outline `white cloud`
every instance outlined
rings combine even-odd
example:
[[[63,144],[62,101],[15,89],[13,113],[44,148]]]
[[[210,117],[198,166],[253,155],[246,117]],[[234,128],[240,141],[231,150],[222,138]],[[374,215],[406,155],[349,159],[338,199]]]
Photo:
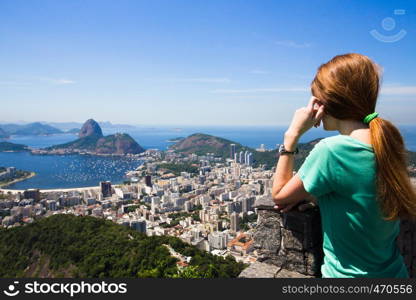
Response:
[[[307,48],[311,47],[312,44],[310,43],[298,43],[292,40],[282,40],[280,41],[275,41],[275,44],[281,46],[292,48]]]
[[[74,81],[69,79],[61,78],[56,78],[44,77],[40,77],[39,80],[45,81],[53,84],[60,85],[73,84],[76,82]]]
[[[385,85],[387,86],[382,86],[381,89],[380,93],[383,95],[416,95],[416,86],[412,86],[394,85]]]
[[[75,83],[75,81],[66,79],[58,79],[54,81],[58,84],[71,84]]]
[[[182,82],[199,83],[229,83],[232,81],[228,78],[177,78],[172,80],[178,82]]]
[[[253,74],[258,74],[260,75],[265,74],[269,74],[270,72],[268,71],[257,69],[253,70],[251,70],[250,73]]]
[[[63,78],[40,77],[39,77],[34,77],[30,78],[20,78],[17,80],[0,80],[0,86],[17,86],[15,87],[22,86],[32,86],[36,84],[40,81],[45,82],[50,84],[61,85],[73,84],[77,82],[74,81],[69,79]]]
[[[238,94],[257,93],[269,93],[290,92],[309,92],[310,90],[309,88],[305,87],[293,87],[291,88],[261,88],[241,89],[217,89],[212,91],[212,93],[225,94]]]
[[[0,81],[0,85],[3,86],[9,86],[20,85],[21,83],[14,81]]]
[[[309,92],[311,88],[307,87],[288,87],[286,88],[259,88],[237,89],[216,89],[211,91],[212,93],[221,94],[248,94],[269,93],[292,92]],[[383,95],[416,95],[416,86],[389,85],[382,87],[380,93]]]

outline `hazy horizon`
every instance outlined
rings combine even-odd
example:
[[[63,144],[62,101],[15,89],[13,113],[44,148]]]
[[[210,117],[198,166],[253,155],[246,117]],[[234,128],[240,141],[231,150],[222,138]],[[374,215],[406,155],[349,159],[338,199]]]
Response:
[[[279,124],[257,124],[253,125],[245,124],[174,124],[142,123],[123,123],[113,122],[110,120],[101,120],[93,119],[97,122],[101,124],[106,123],[110,123],[114,126],[118,125],[123,126],[141,127],[146,126],[173,127],[177,126],[186,127],[254,127],[252,128],[261,127],[284,127],[289,126],[289,123]],[[0,125],[10,124],[23,125],[35,123],[50,124],[68,124],[73,123],[79,125],[83,124],[88,120],[82,121],[76,121],[68,122],[64,121],[58,122],[39,120],[31,121],[25,121],[21,120],[8,122],[4,122],[0,120]],[[401,126],[416,126],[416,121],[413,123],[394,123],[394,125]],[[322,125],[318,128],[323,130]]]

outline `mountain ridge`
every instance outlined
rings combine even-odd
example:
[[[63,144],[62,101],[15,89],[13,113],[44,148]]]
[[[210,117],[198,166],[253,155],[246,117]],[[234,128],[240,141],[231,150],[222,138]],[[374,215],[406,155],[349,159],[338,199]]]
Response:
[[[1,124],[1,129],[9,135],[41,135],[60,134],[64,132],[61,130],[52,126],[38,122],[33,122],[35,123],[23,124],[25,125],[15,124]]]
[[[253,166],[258,167],[263,164],[266,169],[270,169],[276,165],[278,160],[278,150],[276,149],[265,151],[263,152],[227,139],[202,133],[195,133],[169,146],[169,149],[185,154],[194,153],[198,155],[206,155],[206,153],[214,153],[214,155],[226,158],[230,158],[230,144],[236,144],[236,153],[243,151],[248,151],[253,153]],[[295,157],[294,169],[298,170],[310,152],[317,143],[324,138],[317,138],[310,141],[298,144],[299,153]],[[416,153],[407,149],[409,172],[411,176],[416,176]]]
[[[230,158],[230,145],[235,144],[235,152],[246,151],[253,153],[253,166],[258,167],[263,164],[266,169],[270,169],[276,165],[278,156],[278,152],[277,149],[262,152],[255,149],[227,139],[203,133],[194,133],[170,146],[169,149],[185,154],[194,153],[198,155],[204,155],[207,153],[214,153],[214,155],[224,158]],[[308,142],[299,144],[299,153],[295,158],[295,168],[300,167],[309,152],[317,142],[323,138],[319,138]]]

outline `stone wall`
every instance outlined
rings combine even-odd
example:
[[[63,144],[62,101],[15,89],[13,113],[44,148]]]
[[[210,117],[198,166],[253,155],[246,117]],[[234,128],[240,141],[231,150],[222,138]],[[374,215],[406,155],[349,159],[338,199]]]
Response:
[[[322,247],[322,235],[320,215],[317,207],[303,211],[293,210],[286,213],[281,213],[273,208],[274,204],[270,197],[265,197],[257,200],[255,206],[258,211],[258,221],[253,235],[254,243],[254,248],[258,255],[258,262],[252,265],[241,273],[239,277],[320,277],[320,267],[322,263],[323,256]],[[397,240],[399,248],[403,255],[411,277],[416,277],[416,223],[403,221],[401,225],[401,233]]]
[[[406,221],[402,221],[401,226],[400,235],[398,236],[397,243],[400,250],[404,258],[405,263],[408,268],[409,274],[411,278],[416,278],[416,222]]]

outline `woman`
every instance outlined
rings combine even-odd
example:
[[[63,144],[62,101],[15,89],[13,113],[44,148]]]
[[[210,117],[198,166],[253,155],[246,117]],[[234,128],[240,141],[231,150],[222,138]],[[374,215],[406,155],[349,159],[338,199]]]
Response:
[[[320,270],[323,277],[408,277],[407,270],[395,242],[399,229],[399,218],[413,218],[416,214],[416,196],[407,172],[404,143],[399,131],[392,123],[379,117],[375,111],[380,82],[379,67],[367,57],[359,54],[348,54],[337,56],[320,66],[311,85],[312,97],[307,107],[298,108],[284,137],[284,146],[279,149],[280,154],[273,183],[272,196],[277,208],[285,212],[304,199],[317,199],[322,220],[324,260]],[[300,136],[313,126],[318,127],[322,121],[325,130],[338,130],[340,134],[332,137],[326,138],[317,143],[297,173],[293,176],[294,153]]]

